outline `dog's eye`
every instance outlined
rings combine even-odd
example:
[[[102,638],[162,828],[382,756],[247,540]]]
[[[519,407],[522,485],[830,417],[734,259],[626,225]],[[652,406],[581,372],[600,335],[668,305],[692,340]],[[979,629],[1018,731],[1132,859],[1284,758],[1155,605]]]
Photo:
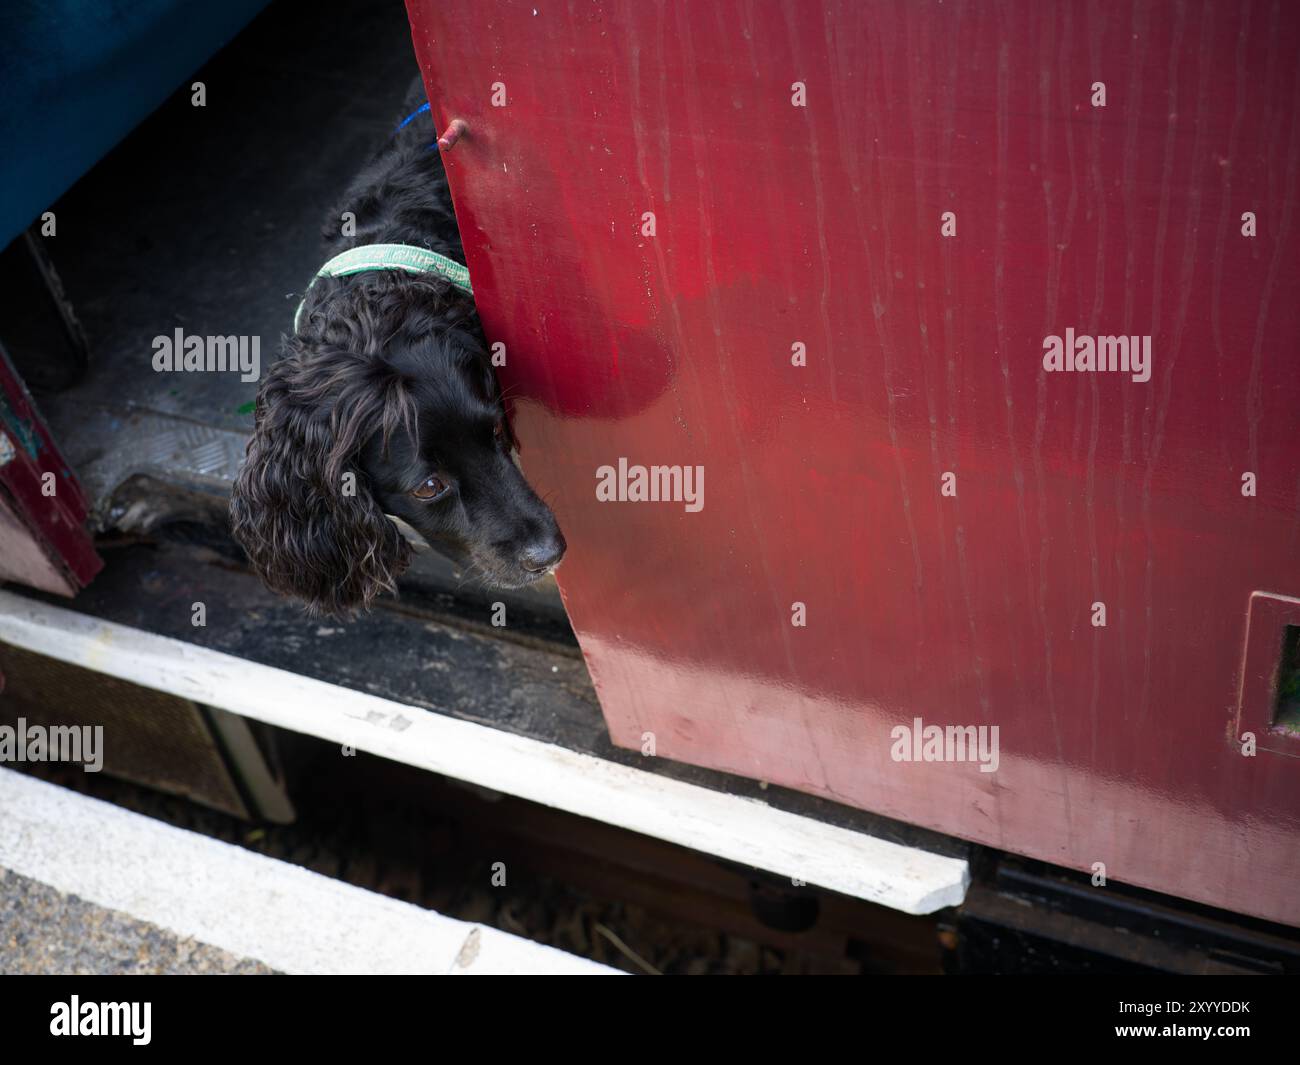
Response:
[[[418,499],[426,501],[435,499],[444,494],[448,488],[447,483],[435,476],[431,476],[416,488],[412,490],[410,494]]]

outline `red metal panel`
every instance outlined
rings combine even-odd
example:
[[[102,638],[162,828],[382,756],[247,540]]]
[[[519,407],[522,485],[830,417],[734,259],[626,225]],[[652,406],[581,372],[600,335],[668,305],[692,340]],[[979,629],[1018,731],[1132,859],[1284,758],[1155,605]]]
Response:
[[[415,45],[438,119],[465,118],[470,133],[447,157],[477,298],[490,338],[505,341],[526,468],[557,511],[571,547],[560,581],[616,743],[636,748],[653,731],[658,754],[770,780],[1003,848],[1268,918],[1300,924],[1300,760],[1274,749],[1243,757],[1236,736],[1251,593],[1300,596],[1298,180],[1300,161],[1300,14],[1290,5],[748,3],[570,4],[409,0]],[[1066,332],[1152,336],[1152,376],[1043,371],[1044,338]],[[597,501],[597,468],[628,462],[705,466],[705,505]],[[893,761],[891,729],[923,723],[999,726],[1000,764]],[[941,213],[955,213],[956,236],[941,236]],[[806,344],[807,366],[791,365],[793,344]],[[1258,236],[1242,235],[1245,211],[1257,216]],[[793,603],[806,604],[806,627],[792,625]],[[806,84],[806,107],[793,106],[794,82]]]
[[[13,580],[52,592],[71,596],[103,567],[84,525],[88,508],[79,483],[64,461],[23,384],[4,352],[0,349],[0,580]]]

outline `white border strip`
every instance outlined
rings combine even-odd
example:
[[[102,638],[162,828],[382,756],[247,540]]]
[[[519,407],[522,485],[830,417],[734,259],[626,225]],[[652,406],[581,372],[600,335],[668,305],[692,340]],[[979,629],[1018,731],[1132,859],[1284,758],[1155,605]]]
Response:
[[[213,839],[175,827],[7,769],[0,769],[0,866],[98,905],[286,972],[298,974],[478,974],[587,975],[615,973],[603,965],[488,927],[463,922]]]
[[[756,801],[707,789],[495,729],[431,712],[39,602],[0,589],[0,641],[82,667],[469,782],[913,914],[924,914],[962,902],[969,882],[968,862],[882,840],[776,809]]]

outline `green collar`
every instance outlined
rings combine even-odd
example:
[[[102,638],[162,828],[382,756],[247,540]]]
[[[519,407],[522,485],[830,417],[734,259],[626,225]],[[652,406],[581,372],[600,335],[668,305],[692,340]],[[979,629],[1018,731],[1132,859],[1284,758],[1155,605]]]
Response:
[[[413,273],[437,273],[468,294],[473,295],[468,268],[441,254],[414,246],[398,244],[376,244],[358,246],[334,256],[321,267],[308,287],[308,292],[319,276],[337,277],[377,270],[398,269]],[[306,293],[295,314],[293,330],[298,331],[306,298]]]

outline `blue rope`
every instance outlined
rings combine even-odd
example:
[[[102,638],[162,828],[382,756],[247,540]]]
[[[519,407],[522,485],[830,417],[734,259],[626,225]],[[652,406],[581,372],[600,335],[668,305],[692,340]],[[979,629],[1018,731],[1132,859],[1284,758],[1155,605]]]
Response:
[[[427,102],[404,119],[394,130],[394,136],[420,115],[430,111],[432,106]],[[438,147],[436,139],[426,147],[426,151],[432,150]]]
[[[395,133],[404,128],[420,115],[430,111],[431,107],[430,103],[428,101],[404,119],[395,129]]]

